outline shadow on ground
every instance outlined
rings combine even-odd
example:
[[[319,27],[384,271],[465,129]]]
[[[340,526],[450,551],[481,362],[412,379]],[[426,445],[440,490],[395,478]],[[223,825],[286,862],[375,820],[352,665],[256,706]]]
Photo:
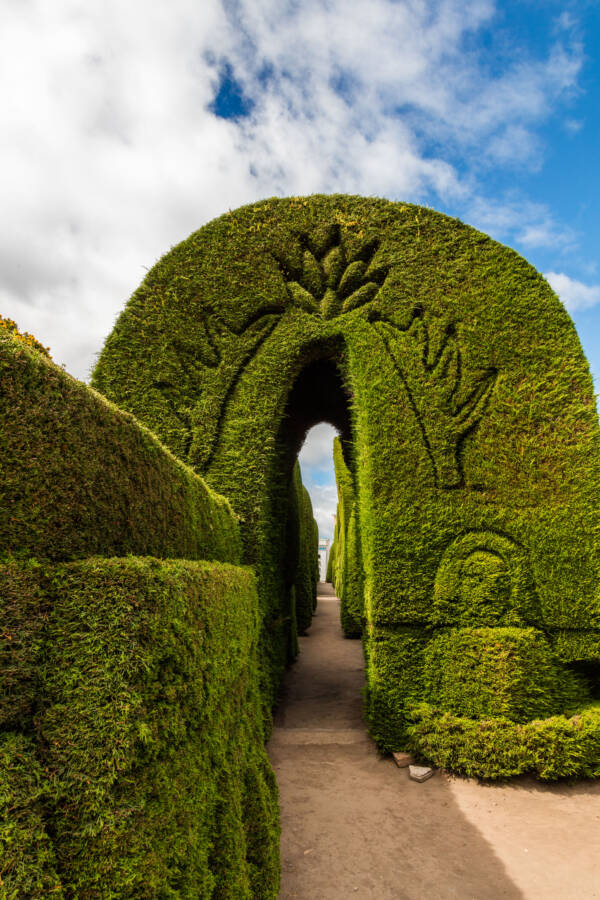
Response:
[[[439,773],[422,785],[409,780],[407,770],[399,770],[390,759],[381,757],[367,734],[361,713],[364,678],[361,642],[343,639],[339,625],[339,602],[328,585],[320,585],[318,610],[308,635],[300,639],[301,657],[288,674],[284,698],[276,716],[274,733],[268,749],[277,774],[282,812],[282,899],[329,900],[348,898],[442,898],[517,898],[525,895],[507,874],[507,869],[490,844],[462,810],[451,781]]]

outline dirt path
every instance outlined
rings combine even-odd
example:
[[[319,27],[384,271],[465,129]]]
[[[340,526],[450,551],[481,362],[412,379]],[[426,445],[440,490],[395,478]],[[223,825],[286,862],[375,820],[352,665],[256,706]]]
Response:
[[[573,900],[600,898],[600,784],[587,782],[572,786],[543,786],[531,779],[520,779],[504,786],[484,786],[473,780],[453,779],[439,772],[425,784],[415,783],[389,759],[381,759],[368,736],[361,716],[363,669],[360,641],[343,640],[339,624],[339,602],[328,585],[320,585],[319,609],[307,637],[300,638],[301,656],[288,675],[285,698],[277,715],[269,752],[279,783],[282,813],[282,900],[345,900],[349,897],[377,900],[384,898],[420,900],[522,898]]]

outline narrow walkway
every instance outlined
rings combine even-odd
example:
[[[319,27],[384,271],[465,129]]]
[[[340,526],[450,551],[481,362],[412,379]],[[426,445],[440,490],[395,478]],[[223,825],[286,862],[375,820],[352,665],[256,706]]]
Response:
[[[597,845],[600,828],[600,785],[585,783],[572,787],[544,787],[527,778],[491,788],[471,780],[451,779],[441,772],[422,785],[409,780],[407,770],[397,769],[392,760],[379,756],[362,719],[363,662],[360,641],[344,640],[339,624],[339,602],[328,585],[320,584],[317,613],[307,636],[300,638],[300,658],[287,675],[285,696],[276,717],[274,733],[268,747],[279,785],[282,823],[282,900],[345,900],[350,896],[371,900],[445,900],[451,898],[482,900],[519,897],[567,900],[600,897],[600,866]]]

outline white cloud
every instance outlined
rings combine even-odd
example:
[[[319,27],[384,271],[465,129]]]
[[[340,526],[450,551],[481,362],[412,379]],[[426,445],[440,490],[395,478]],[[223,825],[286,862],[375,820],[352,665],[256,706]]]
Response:
[[[543,204],[530,201],[514,193],[502,202],[480,197],[474,199],[468,206],[468,220],[470,224],[489,234],[496,239],[523,247],[526,251],[543,248],[557,252],[563,252],[575,246],[577,237],[572,229],[556,221],[548,207]]]
[[[313,515],[318,524],[320,537],[333,539],[334,521],[333,517],[336,511],[337,503],[337,490],[334,481],[327,484],[317,484],[311,480],[309,473],[303,472],[303,481],[309,492],[313,508]]]
[[[561,300],[569,312],[573,312],[590,308],[600,304],[600,285],[587,285],[562,273],[548,272],[545,277]]]
[[[337,504],[337,493],[333,463],[333,441],[337,433],[336,429],[331,425],[323,422],[312,428],[309,432],[298,458],[300,463],[303,481],[309,492],[313,506],[313,514],[319,527],[319,533],[321,537],[333,539],[333,518]]]
[[[338,432],[332,425],[324,422],[310,429],[298,457],[301,465],[314,469],[327,470],[332,470],[333,462],[333,441]]]
[[[448,0],[414,3],[409,0],[304,0],[302,4],[277,0],[173,0],[169,3],[57,0],[9,0],[0,11],[0,100],[3,112],[1,191],[3,204],[1,311],[51,346],[54,358],[80,377],[87,377],[92,360],[122,306],[150,266],[167,249],[216,214],[266,196],[333,190],[436,203],[469,200],[481,165],[534,165],[539,157],[537,126],[575,86],[582,56],[579,48],[566,49],[562,30],[542,55],[526,59],[520,45],[499,74],[491,71],[469,37],[492,24],[497,13],[492,0]],[[221,66],[226,62],[253,105],[250,115],[236,121],[220,119],[211,110]],[[524,244],[544,236],[524,231]]]

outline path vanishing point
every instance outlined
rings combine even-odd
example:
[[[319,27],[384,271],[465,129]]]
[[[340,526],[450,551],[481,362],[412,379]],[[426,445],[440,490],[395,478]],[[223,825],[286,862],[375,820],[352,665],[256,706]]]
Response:
[[[349,896],[371,900],[419,900],[523,898],[577,900],[600,897],[600,783],[582,782],[572,785],[544,785],[525,777],[503,785],[484,785],[473,779],[455,779],[439,772],[423,785],[409,780],[407,769],[398,769],[390,758],[381,758],[368,735],[362,716],[363,660],[360,641],[344,639],[339,623],[339,602],[330,585],[320,583],[317,612],[306,636],[300,638],[300,658],[287,674],[284,697],[275,718],[275,727],[268,749],[279,783],[282,827],[282,886],[279,900],[346,900]]]

